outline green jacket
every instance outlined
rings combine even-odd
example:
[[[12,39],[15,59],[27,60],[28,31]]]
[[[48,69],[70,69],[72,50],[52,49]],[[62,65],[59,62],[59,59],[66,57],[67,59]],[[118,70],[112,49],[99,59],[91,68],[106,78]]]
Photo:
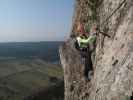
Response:
[[[84,47],[88,47],[89,44],[93,44],[95,42],[96,38],[96,36],[89,36],[88,38],[84,38],[78,37],[76,38],[78,42],[80,48],[81,46],[81,48]]]

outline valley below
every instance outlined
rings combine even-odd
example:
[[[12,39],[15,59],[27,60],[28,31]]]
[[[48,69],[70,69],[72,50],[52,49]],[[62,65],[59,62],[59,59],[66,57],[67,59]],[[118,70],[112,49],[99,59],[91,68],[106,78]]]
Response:
[[[17,42],[13,43],[0,43],[0,100],[41,100],[45,98],[45,100],[59,100],[64,98],[64,91],[63,72],[59,61],[58,50],[59,47],[62,42],[30,42],[32,43],[26,42]]]
[[[51,100],[57,96],[57,98],[62,98],[63,96],[63,75],[61,67],[59,65],[47,63],[41,59],[12,59],[8,59],[0,61],[0,100],[43,100],[41,99],[40,99],[43,95],[43,98],[50,98],[46,100]],[[60,95],[56,94],[55,94],[57,90],[58,89],[60,93]],[[41,96],[41,97],[39,96],[40,94]],[[39,99],[35,99],[36,98],[37,98]]]

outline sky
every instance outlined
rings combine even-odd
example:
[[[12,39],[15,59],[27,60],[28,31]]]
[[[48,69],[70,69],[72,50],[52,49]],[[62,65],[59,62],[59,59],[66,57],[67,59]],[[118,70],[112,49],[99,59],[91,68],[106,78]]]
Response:
[[[15,42],[34,41],[61,41],[66,39],[69,35],[71,29],[73,12],[74,4],[74,0],[0,0],[0,42]]]

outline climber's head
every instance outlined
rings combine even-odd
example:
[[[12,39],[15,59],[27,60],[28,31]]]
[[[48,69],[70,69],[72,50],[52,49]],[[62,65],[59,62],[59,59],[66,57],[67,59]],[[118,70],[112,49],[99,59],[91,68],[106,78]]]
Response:
[[[86,33],[85,30],[84,25],[85,27],[85,22],[81,20],[80,20],[77,26],[77,32],[81,34],[85,34]]]
[[[77,26],[77,30],[80,34],[84,29],[84,28],[83,24],[79,22]]]

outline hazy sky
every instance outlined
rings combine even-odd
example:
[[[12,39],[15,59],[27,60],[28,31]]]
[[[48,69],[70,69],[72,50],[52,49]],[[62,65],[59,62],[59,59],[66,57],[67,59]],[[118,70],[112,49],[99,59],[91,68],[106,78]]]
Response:
[[[19,41],[38,41],[57,40],[62,40],[68,36],[71,28],[71,24],[73,13],[74,0],[0,0],[0,42]]]

